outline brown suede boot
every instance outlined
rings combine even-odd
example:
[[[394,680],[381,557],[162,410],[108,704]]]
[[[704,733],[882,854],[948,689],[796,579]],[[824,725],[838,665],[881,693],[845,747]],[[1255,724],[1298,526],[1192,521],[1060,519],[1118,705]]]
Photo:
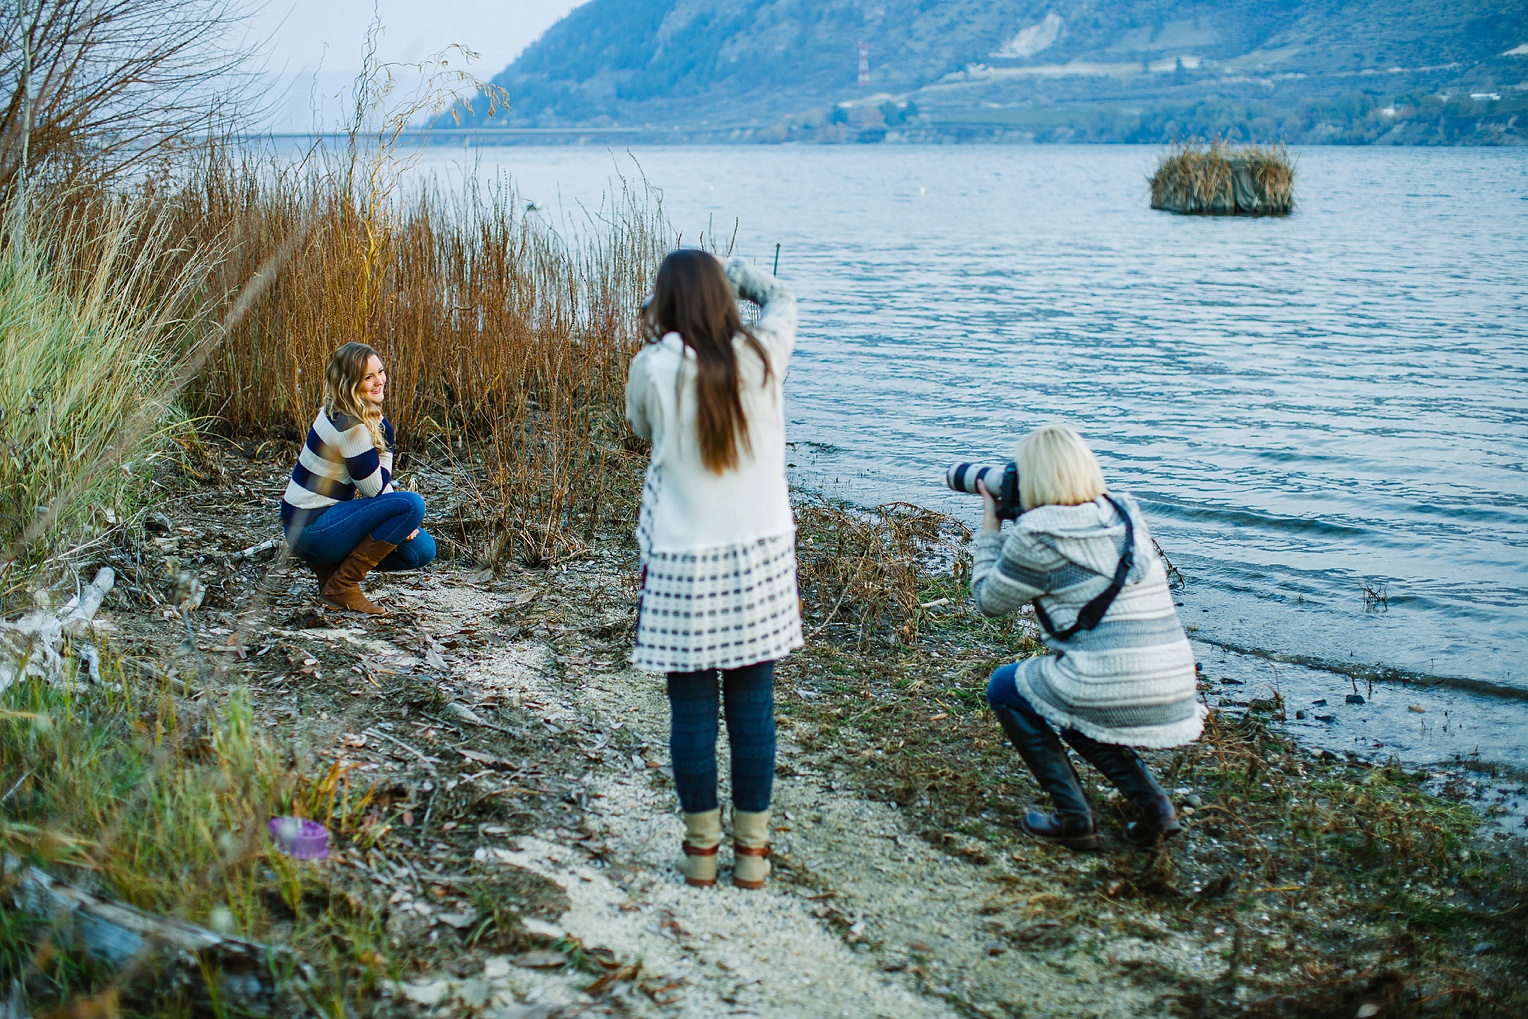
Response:
[[[316,575],[318,586],[320,593],[329,581],[338,568],[339,564],[318,564],[308,563],[310,567]]]
[[[387,614],[387,610],[369,601],[359,587],[360,581],[397,547],[393,544],[377,541],[367,535],[336,569],[320,591],[322,597],[328,603],[347,610],[377,615]]]

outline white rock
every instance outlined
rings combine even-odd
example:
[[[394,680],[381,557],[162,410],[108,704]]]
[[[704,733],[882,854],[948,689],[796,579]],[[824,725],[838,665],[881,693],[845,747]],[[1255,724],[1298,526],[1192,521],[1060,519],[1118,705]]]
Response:
[[[490,989],[488,984],[484,979],[474,978],[462,982],[456,989],[456,997],[464,1006],[474,1009],[480,1008],[487,1003]]]
[[[533,917],[524,917],[520,920],[527,931],[536,935],[553,938],[559,938],[565,936],[566,930],[562,926]]]
[[[411,983],[403,985],[402,992],[405,998],[414,1003],[425,1006],[432,1006],[440,1004],[447,999],[451,988],[449,982],[445,980],[436,980]]]

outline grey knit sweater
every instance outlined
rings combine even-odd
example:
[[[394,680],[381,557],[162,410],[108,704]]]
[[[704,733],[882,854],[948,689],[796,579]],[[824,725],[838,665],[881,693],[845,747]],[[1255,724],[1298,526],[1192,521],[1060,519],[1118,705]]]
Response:
[[[1021,661],[1015,678],[1018,691],[1049,721],[1107,743],[1157,748],[1188,744],[1200,735],[1205,709],[1198,703],[1194,654],[1175,610],[1164,567],[1154,548],[1140,508],[1130,496],[1114,495],[1133,518],[1136,560],[1124,586],[1096,629],[1079,631],[1066,642],[1046,638],[1053,653]],[[983,530],[975,541],[972,589],[975,606],[988,617],[1007,614],[1030,602],[1040,600],[1055,626],[1064,630],[1073,623],[1082,607],[1108,587],[1118,565],[1125,538],[1125,523],[1104,498],[1078,506],[1043,506],[1023,514],[1008,535]]]

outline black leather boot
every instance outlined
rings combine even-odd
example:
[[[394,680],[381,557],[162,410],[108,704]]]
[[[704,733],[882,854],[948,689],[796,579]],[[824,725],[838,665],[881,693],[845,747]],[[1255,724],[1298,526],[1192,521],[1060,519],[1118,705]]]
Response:
[[[1124,831],[1125,841],[1138,846],[1150,846],[1175,835],[1183,829],[1170,798],[1157,782],[1144,761],[1134,749],[1126,746],[1101,743],[1074,730],[1063,730],[1062,737],[1087,760],[1110,780],[1142,813],[1142,820],[1128,822]]]
[[[1128,822],[1123,833],[1126,841],[1138,846],[1150,846],[1169,839],[1183,830],[1171,801],[1165,792],[1150,802],[1136,801],[1142,812],[1144,820]]]
[[[1006,705],[992,705],[1000,725],[1054,805],[1055,814],[1032,811],[1026,814],[1021,826],[1027,833],[1078,851],[1091,851],[1100,848],[1090,807],[1065,748],[1050,727],[1038,718],[1032,719]]]

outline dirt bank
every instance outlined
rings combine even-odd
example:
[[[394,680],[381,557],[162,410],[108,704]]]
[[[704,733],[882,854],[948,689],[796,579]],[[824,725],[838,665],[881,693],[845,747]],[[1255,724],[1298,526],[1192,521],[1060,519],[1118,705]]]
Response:
[[[1479,834],[1469,809],[1424,791],[1426,776],[1314,754],[1282,738],[1272,700],[1216,714],[1201,745],[1154,757],[1190,820],[1187,834],[1164,849],[1141,853],[1119,839],[1125,809],[1099,788],[1105,851],[1081,857],[1021,837],[1015,822],[1038,794],[984,710],[981,685],[992,666],[1031,645],[1024,631],[972,620],[953,599],[958,577],[913,579],[923,607],[915,647],[867,624],[868,612],[809,601],[810,647],[780,667],[775,879],[762,892],[687,889],[672,868],[680,828],[666,764],[667,708],[660,681],[625,665],[634,608],[635,553],[623,536],[597,537],[586,552],[552,568],[493,573],[451,558],[450,526],[440,527],[446,556],[430,570],[368,584],[394,612],[381,620],[334,614],[314,606],[312,576],[269,550],[242,556],[268,537],[286,457],[213,450],[205,483],[180,485],[157,507],[159,532],[135,520],[82,559],[113,563],[124,579],[101,615],[113,652],[138,661],[178,661],[193,700],[247,690],[254,719],[299,768],[337,768],[374,795],[366,818],[307,879],[324,892],[296,909],[332,909],[339,898],[380,926],[376,952],[345,965],[371,967],[355,1000],[368,1010],[446,1015],[1111,1016],[1512,1014],[1523,1007],[1523,856],[1516,840]],[[203,605],[187,615],[167,607],[166,584],[190,571],[209,589]],[[812,548],[832,544],[817,513],[803,513],[803,577],[813,576]],[[447,480],[420,463],[411,479],[436,508],[448,504]]]

